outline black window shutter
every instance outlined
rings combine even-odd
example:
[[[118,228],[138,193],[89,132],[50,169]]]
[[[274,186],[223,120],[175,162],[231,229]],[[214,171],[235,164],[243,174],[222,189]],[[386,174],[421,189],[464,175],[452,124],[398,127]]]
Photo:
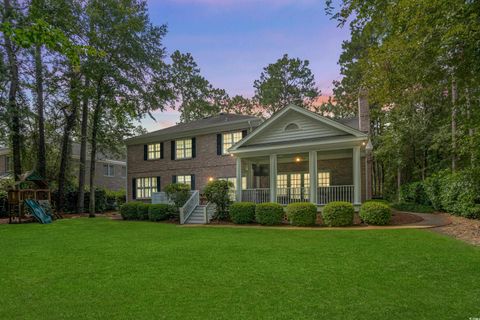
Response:
[[[221,155],[222,153],[222,143],[221,139],[222,141],[222,136],[221,134],[217,134],[217,155]]]
[[[174,175],[172,177],[172,183],[176,183],[177,181],[177,177],[178,176]]]
[[[136,178],[133,178],[132,181],[132,199],[134,199],[135,201],[136,197]]]
[[[191,190],[195,190],[195,176],[193,173],[191,176]]]
[[[175,142],[173,139],[171,142],[171,160],[175,160]]]
[[[196,138],[194,137],[190,140],[192,140],[192,158],[195,158],[196,156]]]
[[[158,176],[156,178],[157,190],[155,191],[160,192],[161,190],[161,178],[162,177]]]
[[[148,145],[144,145],[144,160],[148,160]]]
[[[248,131],[247,130],[243,130],[242,133],[242,138],[246,137],[248,133]]]
[[[160,144],[160,158],[163,159],[164,157],[164,144],[162,141]]]

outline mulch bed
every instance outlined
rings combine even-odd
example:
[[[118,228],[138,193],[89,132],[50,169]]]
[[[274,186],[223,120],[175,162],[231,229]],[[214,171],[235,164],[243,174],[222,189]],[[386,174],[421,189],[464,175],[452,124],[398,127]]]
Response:
[[[480,220],[476,220],[455,216],[449,216],[451,224],[444,226],[430,229],[433,231],[450,236],[474,245],[480,246]]]

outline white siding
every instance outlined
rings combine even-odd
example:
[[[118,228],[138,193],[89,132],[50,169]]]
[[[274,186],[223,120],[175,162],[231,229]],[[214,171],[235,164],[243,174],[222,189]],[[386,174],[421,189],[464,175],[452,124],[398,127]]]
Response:
[[[329,137],[333,136],[346,135],[347,133],[331,126],[292,110],[291,110],[278,119],[262,132],[248,141],[245,145],[262,144],[289,141],[302,140],[316,138]],[[284,130],[286,126],[291,123],[295,123],[299,126],[299,130]]]

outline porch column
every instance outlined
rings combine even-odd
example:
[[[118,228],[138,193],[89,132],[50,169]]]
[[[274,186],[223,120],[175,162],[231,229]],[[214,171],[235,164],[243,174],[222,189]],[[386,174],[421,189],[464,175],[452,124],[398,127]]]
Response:
[[[318,178],[318,170],[317,151],[310,151],[309,154],[309,165],[310,187],[310,202],[317,204],[317,200]]]
[[[236,201],[242,201],[242,159],[239,157],[237,157],[236,160]]]
[[[360,146],[355,146],[353,149],[353,173],[354,195],[354,204],[357,205],[361,203],[361,167],[360,150]]]
[[[270,157],[270,164],[269,168],[270,180],[270,201],[273,202],[277,202],[276,192],[277,190],[277,155],[275,154],[271,154]]]

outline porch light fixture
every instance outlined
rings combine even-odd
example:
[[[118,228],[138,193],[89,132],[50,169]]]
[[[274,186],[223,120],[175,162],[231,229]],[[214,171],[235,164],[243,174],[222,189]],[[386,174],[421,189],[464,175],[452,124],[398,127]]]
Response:
[[[214,178],[213,177],[209,177],[208,179],[210,182],[214,180]]]
[[[301,158],[300,157],[296,157],[295,160],[295,162],[300,162],[301,160]]]
[[[369,139],[367,144],[366,145],[365,149],[368,151],[372,151],[373,150],[373,146],[370,139]]]

